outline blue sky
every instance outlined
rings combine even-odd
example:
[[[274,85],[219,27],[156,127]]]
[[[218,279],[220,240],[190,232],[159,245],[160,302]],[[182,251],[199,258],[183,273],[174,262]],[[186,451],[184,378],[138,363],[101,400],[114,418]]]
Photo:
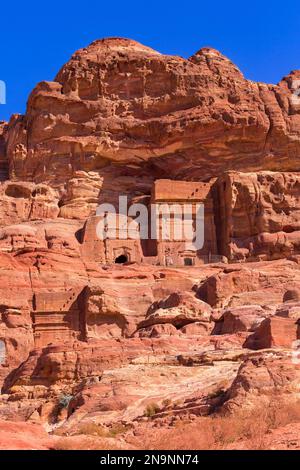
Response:
[[[40,1],[25,2],[1,2],[0,55],[0,80],[5,80],[7,87],[7,105],[0,105],[0,119],[8,119],[11,113],[24,113],[28,95],[37,82],[44,80],[52,80],[61,66],[66,62],[74,51],[87,45],[95,39],[111,36],[129,37],[152,47],[160,52],[188,57],[203,46],[210,46],[218,49],[236,63],[248,79],[276,83],[285,75],[294,69],[300,68],[300,2],[294,0],[278,3],[274,1],[252,0],[248,2],[236,1],[197,1],[183,0],[121,1],[117,0],[93,1],[87,0],[79,2],[64,0]]]

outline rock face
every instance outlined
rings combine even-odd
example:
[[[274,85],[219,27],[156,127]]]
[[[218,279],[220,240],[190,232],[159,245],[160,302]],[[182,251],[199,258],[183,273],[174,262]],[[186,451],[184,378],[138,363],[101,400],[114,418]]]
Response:
[[[239,264],[234,264],[224,267],[224,269],[213,273],[206,278],[199,286],[197,290],[197,296],[214,307],[223,307],[227,306],[232,307],[257,304],[271,308],[277,304],[281,304],[286,292],[290,290],[291,285],[295,286],[299,285],[299,275],[298,264],[293,261],[279,260],[279,261],[255,263],[250,263],[245,265]]]
[[[6,135],[7,123],[3,122],[0,122],[0,181],[6,180],[8,177],[8,161],[6,155]]]
[[[13,448],[48,448],[52,445],[32,422],[41,424],[49,431],[59,427],[63,433],[71,433],[79,426],[148,426],[151,421],[170,426],[177,419],[229,412],[277,393],[292,401],[298,396],[300,323],[300,106],[295,98],[295,81],[300,80],[300,71],[292,72],[277,85],[249,82],[232,62],[213,49],[204,48],[188,59],[163,55],[132,40],[114,38],[100,40],[76,52],[52,82],[42,82],[31,92],[25,116],[13,115],[8,123],[0,122],[0,382],[0,419],[0,447],[9,448],[4,433],[24,430],[20,423],[10,429],[8,420],[30,421],[27,439],[11,442]],[[191,222],[197,222],[193,204],[204,204],[203,248],[191,249],[184,238],[175,238],[178,219],[173,214],[170,238],[143,238],[138,214],[123,214],[117,205],[116,233],[124,235],[129,223],[132,236],[99,238],[97,229],[104,216],[95,211],[102,202],[116,206],[119,195],[127,196],[129,203],[149,208],[154,204],[174,204],[181,209],[188,204]],[[158,218],[159,230],[164,225]]]
[[[217,256],[225,256],[231,260],[275,259],[299,253],[299,166],[300,106],[296,100],[295,88],[300,72],[296,71],[287,76],[277,86],[247,81],[232,62],[213,49],[204,48],[188,59],[163,55],[132,40],[112,38],[97,41],[76,52],[52,82],[42,82],[31,92],[25,116],[12,116],[8,124],[2,123],[0,129],[0,174],[10,169],[10,178],[16,182],[2,188],[1,211],[4,220],[63,217],[86,220],[95,210],[99,202],[114,203],[121,192],[131,198],[156,196],[159,187],[177,202],[181,199],[179,184],[187,186],[187,181],[209,182],[208,187],[214,186],[205,198],[205,245],[201,255],[210,260]],[[176,252],[184,250],[180,244],[168,246],[165,242],[162,247],[143,247],[143,255],[149,258],[156,256],[161,264],[167,248],[178,263]],[[135,245],[131,257],[135,262],[142,257]],[[19,198],[15,204],[11,197]],[[183,254],[178,260],[183,263]]]
[[[300,173],[282,173],[272,172],[242,173],[230,172],[217,180],[217,186],[220,218],[219,223],[221,229],[219,233],[219,241],[222,254],[235,260],[276,259],[282,257],[287,257],[299,251],[300,235]]]
[[[255,333],[250,337],[246,343],[247,346],[253,349],[260,349],[276,347],[293,348],[293,344],[300,338],[297,322],[295,319],[289,318],[283,318],[275,316],[272,318],[268,318],[263,321]]]
[[[263,320],[270,315],[272,315],[272,310],[265,310],[259,305],[248,305],[226,309],[219,321],[216,322],[216,329],[219,334],[228,334],[235,333],[239,331],[255,331]]]
[[[188,324],[196,322],[210,322],[211,310],[210,306],[189,293],[179,292],[175,292],[167,298],[152,305],[148,311],[146,318],[139,326],[142,327],[150,326],[154,324],[160,324],[169,323],[179,328]]]
[[[204,48],[188,59],[164,55],[131,40],[113,38],[96,41],[86,48],[79,50],[59,72],[54,82],[42,82],[33,91],[29,99],[26,115],[13,117],[9,125],[7,146],[11,175],[19,179],[50,180],[65,182],[67,176],[72,176],[74,169],[90,171],[101,169],[108,191],[113,190],[112,178],[121,177],[124,190],[136,176],[148,173],[148,179],[165,174],[174,179],[202,179],[219,174],[226,169],[253,170],[269,169],[282,171],[295,170],[298,164],[300,121],[299,106],[293,104],[293,80],[299,79],[299,72],[289,75],[277,86],[247,81],[232,62],[215,50]],[[122,165],[122,173],[113,167]],[[151,174],[146,170],[151,165]]]
[[[291,362],[288,357],[279,354],[277,358],[265,356],[259,359],[252,359],[245,361],[240,367],[236,377],[228,391],[226,406],[228,408],[238,406],[253,406],[256,400],[256,396],[260,394],[263,400],[264,395],[268,395],[276,387],[278,392],[284,394],[289,394],[298,390],[300,368],[299,365]]]
[[[54,447],[53,443],[46,432],[41,426],[34,424],[30,424],[22,422],[9,423],[9,422],[0,420],[0,450],[48,450]]]

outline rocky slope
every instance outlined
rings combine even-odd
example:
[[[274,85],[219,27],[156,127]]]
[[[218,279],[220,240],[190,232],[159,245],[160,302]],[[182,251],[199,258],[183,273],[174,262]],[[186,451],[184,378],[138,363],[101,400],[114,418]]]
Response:
[[[158,428],[170,435],[181,420],[201,426],[202,420],[222,416],[234,416],[239,408],[251,414],[260,403],[267,405],[275,395],[285,406],[299,406],[300,274],[300,107],[294,99],[293,80],[300,78],[300,71],[292,72],[277,85],[249,82],[232,62],[213,49],[204,48],[188,59],[163,55],[132,40],[113,38],[97,41],[75,53],[53,81],[39,83],[29,96],[26,114],[12,116],[9,123],[0,123],[0,384],[0,448],[49,448],[80,445],[77,435],[89,435],[85,447],[92,448],[90,435],[97,446],[141,448],[139,436]],[[161,179],[209,182],[220,260],[197,267],[170,267],[135,263],[121,266],[100,264],[95,253],[86,254],[83,242],[87,219],[94,214],[98,204],[104,201],[114,203],[119,194],[127,194],[132,201],[150,198],[153,181]],[[288,422],[273,423],[275,446],[284,447],[279,428],[289,437],[289,423],[300,419],[295,412]],[[43,429],[52,434],[74,435],[68,443],[57,443],[57,437],[46,435]],[[4,438],[24,430],[28,429],[28,439]],[[244,447],[250,440],[244,434],[241,440],[234,438],[236,446]],[[268,448],[273,446],[269,435]]]

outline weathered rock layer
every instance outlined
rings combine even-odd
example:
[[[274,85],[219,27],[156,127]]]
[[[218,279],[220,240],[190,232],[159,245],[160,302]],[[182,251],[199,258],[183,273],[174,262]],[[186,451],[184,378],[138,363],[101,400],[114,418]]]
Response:
[[[232,62],[213,49],[204,48],[188,59],[163,55],[132,40],[112,38],[97,41],[75,53],[52,82],[42,82],[31,92],[25,116],[14,115],[8,123],[0,123],[0,306],[0,418],[36,421],[51,430],[59,425],[67,433],[80,423],[98,422],[104,425],[141,423],[153,417],[169,424],[174,416],[206,415],[218,411],[231,412],[238,407],[253,407],[260,394],[265,399],[275,391],[286,399],[294,400],[298,397],[300,321],[300,106],[295,98],[295,81],[300,79],[300,71],[293,72],[275,86],[248,81]],[[118,196],[126,194],[131,202],[142,202],[148,207],[150,202],[205,203],[205,246],[194,256],[179,242],[172,240],[157,244],[152,240],[98,241],[96,208],[102,202],[115,203]],[[50,447],[47,441],[33,444],[39,448]]]

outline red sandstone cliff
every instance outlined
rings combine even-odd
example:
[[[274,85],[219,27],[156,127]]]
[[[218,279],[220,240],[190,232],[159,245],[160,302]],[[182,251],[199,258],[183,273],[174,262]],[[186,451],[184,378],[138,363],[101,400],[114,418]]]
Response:
[[[79,50],[60,71],[54,81],[39,83],[29,97],[26,115],[13,117],[10,122],[7,138],[7,154],[10,161],[10,175],[18,179],[63,182],[77,169],[89,171],[101,170],[109,190],[112,178],[119,178],[121,187],[127,188],[132,180],[142,179],[146,188],[152,178],[165,176],[179,179],[202,180],[226,170],[256,171],[261,170],[298,171],[299,162],[300,107],[293,103],[292,80],[300,77],[300,71],[293,72],[277,85],[270,85],[248,81],[231,61],[213,49],[204,48],[188,59],[164,55],[131,40],[113,38],[96,41],[86,48]],[[137,191],[143,191],[142,181],[139,181]]]
[[[59,425],[64,433],[90,421],[109,427],[121,422],[138,428],[153,416],[164,426],[174,426],[176,416],[192,417],[213,413],[219,407],[230,412],[237,407],[254,407],[259,394],[265,401],[275,389],[284,400],[295,402],[299,370],[297,347],[300,336],[300,107],[293,99],[293,79],[300,79],[300,71],[292,72],[277,85],[249,82],[232,62],[213,49],[204,48],[188,59],[163,55],[134,41],[123,39],[104,39],[75,53],[52,82],[42,82],[31,92],[25,116],[12,116],[10,123],[0,123],[0,379],[3,393],[0,398],[0,418],[36,421],[51,431]],[[184,253],[176,259],[180,265],[167,268],[152,246],[111,246],[111,255],[95,238],[95,209],[100,202],[115,202],[118,195],[126,193],[133,201],[169,200],[182,202],[193,199],[205,203],[206,236],[202,265],[183,267]],[[124,250],[130,257],[131,265],[115,266],[110,263]],[[171,242],[168,247],[172,256],[182,249]]]

